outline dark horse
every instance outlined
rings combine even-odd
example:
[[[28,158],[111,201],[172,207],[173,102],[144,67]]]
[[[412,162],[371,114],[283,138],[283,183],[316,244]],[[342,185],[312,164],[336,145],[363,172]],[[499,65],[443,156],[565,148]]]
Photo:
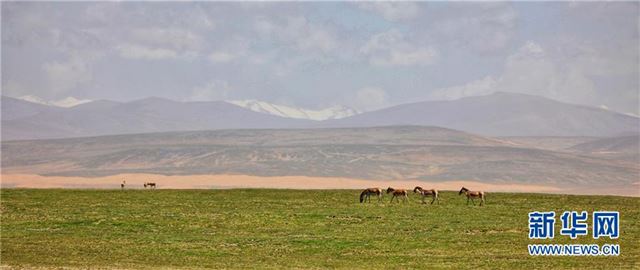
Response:
[[[396,189],[389,187],[388,188],[386,192],[387,194],[392,193],[392,197],[390,202],[393,202],[394,198],[398,197],[402,197],[404,202],[407,202],[408,197],[408,193],[406,190],[402,189]],[[398,202],[400,202],[400,199],[397,199]]]
[[[460,195],[464,193],[466,195],[467,199],[467,206],[469,202],[470,199],[472,202],[474,206],[475,204],[475,198],[479,198],[481,200],[480,202],[480,206],[482,206],[485,202],[485,195],[486,195],[484,191],[469,191],[469,189],[468,189],[464,187],[463,186],[459,192],[459,196]]]
[[[383,192],[382,189],[375,187],[377,188],[368,188],[363,191],[362,192],[360,195],[360,203],[362,203],[368,200],[370,203],[370,197],[371,195],[375,195],[378,197],[378,201],[381,201]]]
[[[414,193],[420,193],[422,197],[422,203],[425,203],[425,197],[433,197],[431,204],[435,203],[436,201],[438,205],[439,204],[439,200],[438,191],[439,190],[433,189],[426,190],[417,185],[414,189]]]
[[[152,189],[155,189],[156,187],[156,183],[152,182],[145,182],[143,185],[145,189],[148,187]]]

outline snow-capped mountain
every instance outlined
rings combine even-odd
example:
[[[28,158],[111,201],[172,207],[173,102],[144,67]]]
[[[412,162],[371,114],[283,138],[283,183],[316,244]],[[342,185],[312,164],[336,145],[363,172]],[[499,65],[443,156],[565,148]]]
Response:
[[[313,110],[274,104],[257,100],[233,100],[227,102],[253,111],[268,114],[289,118],[314,120],[319,121],[331,119],[339,119],[355,115],[361,113],[356,110],[345,106],[338,105],[319,110]]]
[[[79,99],[72,97],[67,97],[63,99],[48,101],[36,96],[31,95],[28,95],[24,96],[18,97],[18,99],[40,104],[52,106],[68,108],[71,107],[85,103],[91,102],[93,100],[83,99]]]

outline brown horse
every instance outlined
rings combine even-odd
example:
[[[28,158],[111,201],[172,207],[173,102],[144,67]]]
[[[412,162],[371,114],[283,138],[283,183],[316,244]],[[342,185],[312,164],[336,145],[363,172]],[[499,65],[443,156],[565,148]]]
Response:
[[[431,204],[432,204],[437,201],[437,204],[439,204],[439,198],[438,194],[439,194],[438,190],[434,189],[432,189],[426,190],[417,185],[414,189],[414,193],[420,193],[422,196],[422,202],[424,205],[425,201],[425,197],[433,197]]]
[[[368,188],[361,192],[360,197],[360,203],[362,203],[368,200],[369,203],[370,201],[370,196],[372,195],[376,195],[378,198],[379,203],[382,200],[383,190],[379,188],[375,187],[377,188]]]
[[[145,182],[143,185],[145,189],[148,187],[152,189],[155,189],[156,187],[156,183],[152,182]]]
[[[121,184],[121,189],[124,189],[126,182],[124,179]]]
[[[474,206],[475,204],[475,198],[480,198],[480,206],[482,206],[485,202],[485,195],[486,195],[484,191],[469,191],[469,189],[468,189],[463,186],[459,192],[459,196],[460,195],[464,193],[466,195],[467,199],[467,206],[469,202],[470,199],[472,202]]]
[[[399,197],[403,197],[403,201],[406,202],[407,202],[408,198],[408,193],[406,190],[402,189],[396,189],[389,187],[388,188],[386,192],[387,194],[392,193],[392,197],[390,202],[393,202],[394,198]],[[399,199],[396,201],[400,202]]]

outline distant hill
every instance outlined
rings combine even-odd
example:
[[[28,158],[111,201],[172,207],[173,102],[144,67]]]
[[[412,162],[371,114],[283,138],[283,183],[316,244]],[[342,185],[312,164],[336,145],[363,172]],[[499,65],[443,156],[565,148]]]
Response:
[[[323,125],[334,127],[352,127],[398,125],[415,125],[438,126],[490,136],[614,136],[626,132],[640,133],[640,118],[635,117],[597,108],[564,103],[541,97],[521,94],[499,92],[490,95],[469,97],[450,101],[429,101],[400,105],[376,111],[368,112],[342,119],[327,121]]]
[[[1,99],[2,111],[1,117],[2,121],[6,121],[23,118],[39,114],[40,113],[44,113],[55,112],[61,109],[54,107],[26,101],[19,99],[8,97],[3,96]]]
[[[2,140],[60,138],[94,136],[101,135],[142,133],[172,131],[177,131],[244,128],[286,128],[306,124],[307,120],[292,119],[259,113],[224,102],[178,102],[160,98],[150,98],[124,103],[105,101],[97,101],[86,103],[69,108],[59,108],[20,101],[18,104],[15,99],[3,97],[3,101],[7,100],[7,106],[3,102],[2,113]]]
[[[605,138],[589,141],[584,143],[578,144],[569,148],[571,150],[583,152],[598,153],[636,153],[640,152],[640,135],[636,135],[632,136],[625,136],[621,137]]]
[[[267,104],[245,104],[241,106],[222,101],[204,102],[180,102],[159,98],[149,98],[122,103],[100,100],[65,108],[42,105],[6,97],[2,97],[2,140],[62,138],[107,135],[178,131],[233,129],[320,128],[395,126],[401,125],[438,126],[488,136],[544,136],[607,137],[640,133],[640,118],[601,109],[563,103],[540,97],[520,94],[498,93],[492,95],[471,97],[450,101],[433,101],[405,104],[343,118],[320,121],[308,120],[320,117],[342,117],[346,111],[308,111],[289,108],[283,113],[284,107],[274,107]],[[292,119],[293,115],[309,119]]]
[[[122,173],[148,173],[174,175],[213,174],[239,174],[263,176],[316,176],[370,179],[469,180],[498,183],[518,183],[590,186],[594,185],[625,186],[635,182],[640,171],[638,164],[593,156],[586,154],[517,147],[510,142],[443,128],[407,126],[369,128],[315,129],[223,130],[123,135],[64,139],[2,142],[2,173],[31,173],[47,175],[90,176],[112,175]]]
[[[533,148],[548,150],[563,151],[575,145],[599,139],[602,137],[591,137],[579,136],[575,137],[569,136],[533,136],[529,137],[525,136],[515,136],[513,137],[498,137],[499,139],[512,142],[518,147]]]

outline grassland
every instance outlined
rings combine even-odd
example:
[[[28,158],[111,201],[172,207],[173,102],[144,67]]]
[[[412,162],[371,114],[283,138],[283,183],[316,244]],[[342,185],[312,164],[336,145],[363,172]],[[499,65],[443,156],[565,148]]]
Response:
[[[1,265],[10,268],[55,267],[88,268],[405,268],[543,268],[611,269],[640,267],[640,199],[628,197],[490,193],[485,207],[467,206],[463,198],[452,192],[443,192],[441,205],[421,205],[414,195],[407,204],[389,204],[387,196],[384,203],[358,204],[357,199],[358,191],[348,190],[328,191],[276,190],[74,190],[42,190],[2,189],[1,194]],[[595,240],[588,235],[574,240],[558,235],[553,240],[533,241],[528,239],[527,213],[534,210],[560,212],[566,210],[616,210],[621,212],[621,238],[614,241],[607,238]],[[530,257],[527,252],[527,243],[620,243],[622,256],[617,257]],[[556,232],[561,228],[557,219]]]

